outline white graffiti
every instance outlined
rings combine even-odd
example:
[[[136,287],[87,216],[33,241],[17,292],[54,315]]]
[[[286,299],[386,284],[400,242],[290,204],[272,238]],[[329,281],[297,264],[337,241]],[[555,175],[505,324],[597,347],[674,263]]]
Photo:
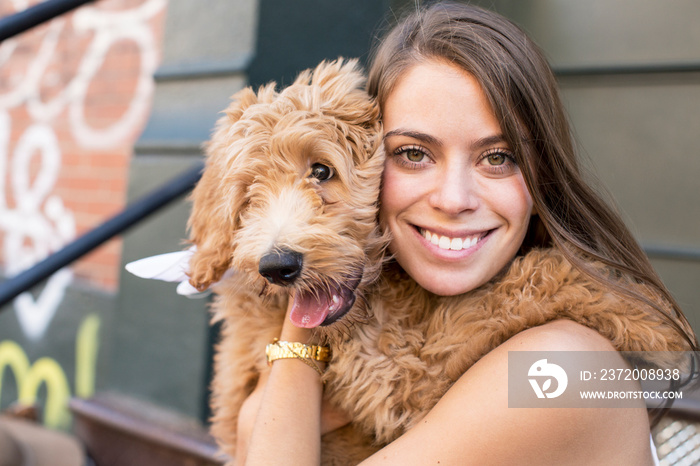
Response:
[[[61,150],[52,124],[65,114],[73,138],[80,147],[87,149],[102,149],[120,147],[130,144],[148,109],[153,89],[152,77],[158,62],[156,42],[149,21],[165,8],[167,0],[147,0],[137,7],[125,10],[103,10],[98,7],[83,7],[73,15],[70,24],[66,18],[54,19],[41,33],[40,44],[26,66],[12,66],[21,38],[8,39],[0,44],[0,67],[10,70],[0,89],[0,229],[4,241],[2,247],[5,276],[12,276],[26,269],[59,249],[76,236],[75,216],[53,192],[61,167]],[[107,126],[91,126],[85,113],[88,90],[114,45],[125,41],[136,44],[140,59],[136,86],[124,112]],[[58,308],[73,277],[72,270],[62,269],[49,279],[35,298],[30,292],[21,294],[13,303],[22,330],[29,339],[36,340],[43,336]],[[64,41],[68,24],[73,26],[73,35],[91,38],[73,76],[49,98],[42,98],[42,86],[56,74],[50,68],[55,62],[60,39]],[[23,106],[31,121],[12,149],[10,138],[12,124],[8,111]],[[13,9],[19,11],[29,6],[29,0],[12,0]]]
[[[136,8],[122,11],[107,11],[94,7],[84,7],[73,15],[72,24],[77,34],[93,34],[92,40],[85,53],[75,74],[65,87],[47,102],[41,100],[41,83],[56,53],[57,46],[67,21],[59,18],[51,22],[36,55],[21,78],[14,76],[15,87],[7,92],[0,91],[0,108],[10,108],[26,103],[29,114],[36,121],[51,122],[68,107],[70,128],[77,142],[83,147],[95,149],[110,148],[128,138],[147,111],[153,89],[152,77],[158,63],[156,44],[148,21],[165,7],[167,0],[148,0]],[[136,88],[131,97],[128,108],[118,119],[105,128],[94,128],[86,120],[84,111],[87,92],[91,82],[99,70],[112,46],[121,41],[131,41],[139,48],[140,66]],[[12,56],[5,50],[15,50],[15,39],[3,42],[0,46],[0,65]]]
[[[50,126],[41,123],[30,126],[20,138],[11,157],[9,149],[10,119],[6,112],[0,112],[0,231],[4,232],[3,256],[6,262],[5,275],[10,276],[16,275],[61,247],[75,236],[75,221],[72,213],[65,208],[61,199],[51,194],[57,178],[61,155],[55,135]],[[30,292],[21,293],[14,301],[14,306],[20,326],[27,337],[33,340],[41,339],[54,316],[68,286],[73,278],[70,269],[62,269],[49,278],[36,300]],[[11,209],[5,197],[6,188],[4,183],[9,161],[12,175],[10,191],[16,205]],[[39,170],[32,183],[30,169],[33,156],[38,152],[41,161]]]

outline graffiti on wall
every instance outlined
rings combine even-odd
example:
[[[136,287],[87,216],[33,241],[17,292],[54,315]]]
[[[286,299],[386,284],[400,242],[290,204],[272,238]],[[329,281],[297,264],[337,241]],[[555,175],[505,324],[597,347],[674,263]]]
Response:
[[[149,107],[153,86],[152,76],[158,63],[156,43],[148,21],[162,11],[165,6],[165,0],[148,0],[137,7],[125,10],[105,10],[94,7],[83,7],[72,16],[72,27],[76,35],[88,35],[92,37],[73,76],[46,101],[42,97],[42,88],[47,81],[56,80],[51,65],[68,20],[61,18],[53,20],[45,34],[36,54],[20,76],[13,76],[11,89],[0,90],[0,108],[9,108],[24,105],[34,122],[52,122],[67,109],[70,129],[77,142],[85,148],[108,148],[122,143],[131,136]],[[120,118],[103,128],[93,126],[86,118],[85,107],[88,90],[111,48],[122,41],[128,41],[137,46],[140,58],[140,66],[137,83],[126,111]],[[10,39],[0,44],[0,67],[10,62],[19,39]]]
[[[61,366],[54,358],[42,357],[31,363],[23,348],[14,341],[6,340],[0,342],[0,396],[2,392],[4,375],[12,373],[17,384],[18,402],[31,407],[36,404],[40,388],[45,386],[46,394],[46,401],[44,405],[44,424],[50,427],[67,427],[70,421],[67,405],[71,395],[71,390],[67,375]],[[80,397],[88,397],[94,394],[96,361],[100,321],[98,316],[90,315],[84,319],[78,330],[75,345],[75,362],[74,395]]]
[[[144,122],[151,103],[153,80],[159,53],[153,19],[163,14],[167,0],[106,0],[80,9],[73,14],[58,18],[30,33],[0,42],[0,211],[0,250],[4,277],[16,275],[61,248],[77,236],[80,210],[64,193],[71,189],[69,182],[75,163],[68,165],[66,160],[77,151],[86,155],[90,165],[99,165],[99,158],[116,147],[128,152]],[[60,426],[67,422],[66,403],[70,395],[91,396],[95,383],[95,361],[98,349],[99,316],[91,314],[84,318],[77,331],[61,333],[75,335],[75,370],[73,388],[61,362],[48,356],[30,362],[26,350],[16,341],[39,342],[48,335],[69,286],[75,279],[74,271],[68,268],[56,272],[42,287],[19,295],[11,305],[24,338],[0,341],[0,396],[4,382],[15,380],[20,403],[34,404],[40,387],[45,387],[44,419],[47,425]],[[111,103],[98,92],[116,84],[126,89],[117,97],[119,109],[107,118],[95,117],[95,106]],[[2,15],[20,11],[39,1],[33,0],[12,0],[2,5]],[[136,59],[120,66],[131,67],[122,82],[116,65],[125,50]]]
[[[8,114],[0,111],[0,230],[5,233],[2,251],[6,266],[4,275],[13,276],[44,258],[75,237],[75,221],[72,213],[66,209],[60,197],[51,194],[58,175],[61,153],[55,136],[49,125],[38,123],[30,126],[20,138],[11,157],[8,149],[11,124]],[[51,276],[36,300],[28,291],[14,299],[14,307],[20,326],[27,338],[37,341],[44,335],[63,297],[65,289],[71,283],[72,275],[70,269],[64,269]],[[38,171],[32,183],[30,175],[30,164],[35,151],[39,154],[40,162]],[[10,192],[16,203],[14,208],[10,208],[5,195],[6,173],[10,173]]]
[[[8,85],[0,89],[0,112],[23,106],[32,121],[10,151],[11,118],[8,113],[0,113],[0,231],[5,233],[2,247],[6,276],[15,275],[64,245],[76,235],[74,215],[52,191],[61,170],[61,149],[52,124],[62,115],[68,114],[68,126],[76,143],[84,148],[97,149],[128,143],[148,109],[153,88],[152,76],[157,64],[157,50],[149,20],[165,8],[165,0],[147,0],[137,7],[124,10],[105,10],[97,8],[84,8],[77,11],[71,18],[74,33],[91,37],[74,74],[61,89],[54,90],[52,97],[44,100],[42,88],[55,72],[51,65],[68,20],[60,17],[50,23],[32,60],[10,77]],[[137,46],[140,58],[138,78],[126,111],[107,126],[92,126],[86,117],[85,107],[88,89],[113,45],[127,40]],[[61,270],[51,278],[36,299],[30,293],[24,293],[13,302],[23,333],[35,341],[43,336],[57,309],[72,278],[71,270]],[[0,46],[0,66],[11,68],[20,38],[5,40]],[[32,183],[30,175],[36,153],[39,159],[38,170]],[[18,10],[27,7],[27,2],[15,0],[14,5]],[[6,192],[10,192],[15,204],[13,209],[5,197]]]

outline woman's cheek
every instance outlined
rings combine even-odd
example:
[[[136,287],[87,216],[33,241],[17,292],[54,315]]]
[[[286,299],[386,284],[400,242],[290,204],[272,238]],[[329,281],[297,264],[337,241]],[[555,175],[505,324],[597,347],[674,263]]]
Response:
[[[510,191],[512,194],[511,204],[514,210],[513,215],[515,217],[520,217],[526,228],[531,216],[533,212],[533,202],[522,175],[518,175],[513,178],[514,187]]]
[[[382,226],[386,227],[389,220],[389,217],[394,210],[397,202],[399,202],[400,190],[398,185],[399,181],[396,176],[395,171],[390,167],[391,162],[389,160],[383,174],[381,193],[380,191],[380,221],[382,222]]]
[[[408,206],[414,202],[420,196],[420,192],[422,185],[420,181],[421,176],[416,173],[407,173],[395,165],[392,161],[388,161],[384,169],[382,188],[380,198],[383,206],[388,206],[390,210],[399,210]]]
[[[533,206],[532,200],[522,175],[518,174],[495,182],[491,179],[483,183],[484,187],[484,197],[489,204],[490,209],[504,218],[513,226],[522,228],[526,227],[532,214]]]

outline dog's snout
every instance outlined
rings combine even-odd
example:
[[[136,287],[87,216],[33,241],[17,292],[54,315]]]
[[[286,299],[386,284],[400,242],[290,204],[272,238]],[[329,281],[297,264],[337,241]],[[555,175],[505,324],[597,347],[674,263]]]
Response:
[[[299,252],[287,250],[273,250],[262,257],[259,264],[259,273],[267,280],[271,283],[283,286],[292,284],[301,273],[303,264],[303,255]]]

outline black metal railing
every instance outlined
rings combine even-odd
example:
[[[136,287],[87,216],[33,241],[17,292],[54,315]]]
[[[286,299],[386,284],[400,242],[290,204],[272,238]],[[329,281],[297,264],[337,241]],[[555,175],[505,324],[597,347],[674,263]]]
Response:
[[[90,252],[105,242],[128,229],[190,191],[199,179],[204,166],[202,161],[187,171],[129,205],[123,211],[92,230],[79,237],[64,247],[28,269],[0,283],[0,313],[3,306],[19,295],[48,278],[54,273]]]
[[[49,0],[32,6],[24,10],[0,19],[0,42],[24,32],[41,24],[73,10],[87,3],[92,2],[96,0]]]

